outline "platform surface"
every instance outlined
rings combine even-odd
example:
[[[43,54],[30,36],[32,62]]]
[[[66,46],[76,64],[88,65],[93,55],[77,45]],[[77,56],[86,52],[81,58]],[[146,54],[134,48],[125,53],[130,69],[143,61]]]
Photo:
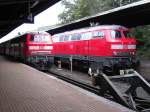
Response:
[[[99,97],[89,92],[67,83],[46,74],[24,64],[12,61],[9,60],[1,56],[0,57],[0,112],[132,112],[132,111],[120,105],[105,99],[101,97]]]

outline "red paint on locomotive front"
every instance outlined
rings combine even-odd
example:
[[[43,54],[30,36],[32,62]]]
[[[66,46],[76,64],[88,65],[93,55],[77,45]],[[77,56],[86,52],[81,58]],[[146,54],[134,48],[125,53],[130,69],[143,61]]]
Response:
[[[44,54],[49,55],[51,54],[51,50],[53,49],[52,43],[52,39],[50,35],[48,34],[33,34],[35,35],[31,34],[29,34],[28,33],[27,38],[26,47],[27,45],[26,50],[26,55],[29,56],[36,55],[40,55]]]

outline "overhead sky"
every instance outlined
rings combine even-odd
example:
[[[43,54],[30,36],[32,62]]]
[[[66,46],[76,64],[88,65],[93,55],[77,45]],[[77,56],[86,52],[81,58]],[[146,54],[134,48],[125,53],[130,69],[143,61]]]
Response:
[[[61,2],[59,2],[57,3],[51,7],[39,14],[40,15],[35,16],[35,23],[36,25],[42,27],[40,26],[45,26],[57,24],[59,22],[58,17],[59,14],[63,12],[64,8],[61,4]]]
[[[62,11],[63,13],[64,8],[61,4],[61,2],[59,2],[57,3],[51,7],[37,15],[36,17],[35,15],[34,21],[35,19],[34,24],[27,24],[25,23],[21,25],[15,29],[5,36],[0,39],[0,43],[1,43],[17,36],[18,36],[18,33],[22,34],[28,31],[36,30],[39,28],[37,27],[48,26],[54,25],[58,23],[59,23],[58,16]]]

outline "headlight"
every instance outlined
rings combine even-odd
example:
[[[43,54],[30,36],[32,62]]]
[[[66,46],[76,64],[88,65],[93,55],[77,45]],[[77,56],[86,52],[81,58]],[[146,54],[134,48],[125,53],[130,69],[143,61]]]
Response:
[[[115,44],[112,44],[111,47],[111,49],[136,49],[136,45],[125,45],[117,44],[119,45]]]
[[[123,45],[117,44],[119,45],[112,44],[111,47],[111,49],[123,49]]]
[[[136,49],[136,45],[128,45],[128,49]]]
[[[53,48],[53,46],[44,46],[43,49],[46,50],[52,50]]]

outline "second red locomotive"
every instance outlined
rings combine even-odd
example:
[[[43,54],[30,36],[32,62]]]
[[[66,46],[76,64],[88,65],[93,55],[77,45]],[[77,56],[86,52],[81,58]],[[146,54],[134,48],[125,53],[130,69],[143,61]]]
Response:
[[[53,49],[51,37],[52,36],[45,32],[29,32],[14,38],[5,42],[0,45],[0,53],[4,55],[14,57],[12,58],[18,59],[26,63],[33,65],[39,69],[42,70],[44,70],[50,67],[50,66],[53,61],[53,57],[51,57],[51,50]]]

